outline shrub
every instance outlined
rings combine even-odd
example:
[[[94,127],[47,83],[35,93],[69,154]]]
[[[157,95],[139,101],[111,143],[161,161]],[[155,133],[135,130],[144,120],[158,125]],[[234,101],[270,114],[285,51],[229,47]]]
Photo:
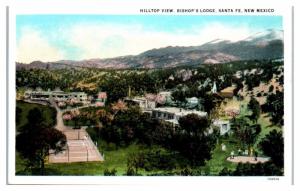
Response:
[[[111,170],[110,170],[106,168],[104,171],[104,176],[116,176],[116,174],[117,170],[114,168]]]

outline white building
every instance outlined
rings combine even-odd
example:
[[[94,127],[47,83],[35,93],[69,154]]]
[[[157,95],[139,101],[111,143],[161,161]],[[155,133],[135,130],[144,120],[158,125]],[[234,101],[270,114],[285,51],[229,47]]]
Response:
[[[88,98],[86,93],[82,92],[72,92],[54,91],[26,91],[24,95],[25,99],[29,99],[35,101],[48,101],[51,99],[53,99],[55,101],[62,101],[75,100],[83,103],[88,102]]]
[[[152,110],[152,117],[170,122],[174,125],[178,125],[179,124],[178,122],[179,118],[185,116],[189,114],[196,114],[200,116],[201,117],[206,117],[208,113],[194,110],[185,110],[180,108],[172,107],[160,107]]]
[[[221,120],[214,120],[213,125],[219,127],[220,131],[220,135],[223,135],[229,132],[231,127],[230,124],[230,122],[229,121]]]
[[[135,97],[133,98],[125,98],[125,102],[132,102],[136,104],[143,110],[150,110],[155,108],[156,106],[156,102],[154,101],[149,100],[144,97]]]

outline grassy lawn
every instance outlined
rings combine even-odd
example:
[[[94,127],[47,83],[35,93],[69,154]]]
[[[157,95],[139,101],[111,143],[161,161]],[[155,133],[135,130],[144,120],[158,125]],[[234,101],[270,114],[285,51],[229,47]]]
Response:
[[[227,140],[223,139],[225,140],[220,140],[216,147],[213,151],[211,160],[207,161],[206,165],[204,167],[200,167],[203,169],[209,171],[210,176],[214,176],[218,175],[221,170],[226,167],[230,170],[234,170],[237,164],[235,163],[230,162],[225,159],[230,156],[230,152],[235,150],[235,154],[238,149],[239,149],[236,143],[233,142],[229,140]],[[222,151],[221,149],[221,145],[222,143],[226,145],[226,151]]]
[[[258,145],[261,140],[270,132],[275,129],[275,130],[280,131],[282,131],[282,127],[275,125],[273,125],[270,121],[270,116],[269,118],[267,114],[263,114],[259,117],[258,122],[258,124],[262,125],[261,126],[261,132],[258,136],[257,140],[254,146],[256,149]]]
[[[40,108],[43,113],[44,117],[45,115],[46,123],[49,124],[55,124],[56,122],[56,111],[55,109],[51,107],[38,104],[27,103],[22,101],[17,101],[16,103],[16,107],[21,109],[21,112],[17,115],[19,115],[19,121],[17,121],[16,126],[17,131],[19,128],[27,123],[27,116],[29,111],[34,108]]]
[[[132,153],[142,150],[138,145],[133,144],[125,148],[120,148],[117,150],[104,152],[105,156],[105,162],[83,162],[71,163],[67,163],[45,164],[45,174],[48,175],[103,175],[103,173],[106,168],[110,170],[114,168],[117,170],[117,175],[123,175],[126,173],[127,165],[127,158],[130,153]],[[22,159],[17,156],[17,162],[16,168],[17,174],[23,170],[24,166],[22,163]],[[144,174],[143,170],[138,172]]]

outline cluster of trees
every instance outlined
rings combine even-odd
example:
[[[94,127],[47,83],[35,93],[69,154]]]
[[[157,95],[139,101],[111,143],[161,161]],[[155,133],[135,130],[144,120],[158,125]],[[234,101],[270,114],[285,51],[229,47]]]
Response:
[[[140,175],[139,170],[143,170],[154,173],[149,175],[195,175],[198,173],[197,175],[201,175],[201,172],[198,172],[199,168],[197,168],[197,172],[192,169],[189,163],[188,159],[187,159],[176,152],[167,150],[163,148],[155,146],[145,151],[134,153],[130,155],[127,161],[127,170],[126,175]]]
[[[250,150],[257,140],[257,138],[261,131],[261,125],[257,123],[257,121],[260,116],[260,110],[261,110],[259,102],[253,97],[252,96],[247,106],[251,113],[250,115],[237,117],[237,119],[234,115],[231,121],[232,125],[232,129],[234,133],[234,134],[238,141],[241,148]]]
[[[184,67],[160,69],[143,69],[121,70],[110,70],[83,68],[79,69],[67,69],[45,70],[40,69],[18,70],[16,76],[16,86],[19,87],[35,88],[39,87],[45,90],[59,88],[64,91],[84,91],[90,94],[94,94],[98,91],[108,91],[108,102],[114,102],[128,95],[128,88],[131,87],[133,95],[143,95],[145,92],[154,93],[164,88],[169,90],[178,88],[183,84],[188,87],[189,91],[186,96],[197,96],[197,89],[199,85],[204,83],[208,79],[217,83],[219,90],[232,85],[232,83],[237,83],[237,91],[243,87],[242,81],[246,80],[246,84],[250,89],[258,85],[262,81],[268,82],[273,77],[273,73],[278,73],[278,66],[282,66],[282,62],[275,63],[267,60],[255,61],[242,62],[240,61],[217,65],[201,65],[196,68],[190,67]],[[237,79],[235,75],[237,71],[256,69],[262,71],[262,73],[252,74],[247,74],[241,73],[241,78]],[[181,75],[182,70],[190,71],[191,76],[187,78]],[[79,82],[81,84],[93,84],[93,88],[85,87],[78,87]],[[211,83],[201,90],[206,91],[211,90]]]
[[[257,138],[261,131],[261,126],[258,124],[251,124],[250,120],[246,117],[241,117],[243,118],[238,118],[234,120],[233,121],[232,128],[235,136],[239,142],[239,146],[240,144],[241,148],[245,148],[249,150],[253,145],[256,142]]]
[[[116,145],[116,147],[126,146],[135,143],[152,147],[158,145],[171,152],[175,153],[186,160],[190,166],[201,166],[205,164],[205,162],[211,158],[211,151],[214,149],[217,136],[216,133],[209,133],[210,123],[208,119],[200,117],[194,113],[180,118],[178,126],[174,126],[170,123],[151,118],[147,113],[142,113],[139,107],[129,106],[128,108],[120,111],[114,115],[113,119],[109,120],[102,120],[102,128],[96,127],[94,129],[94,133],[92,137],[93,139],[100,138],[108,143],[112,143]],[[170,155],[159,154],[160,160],[164,160],[161,157],[165,157],[165,162],[170,160]],[[143,166],[143,168],[149,169],[150,167]],[[146,154],[153,156],[153,153]],[[149,157],[154,160],[156,157]],[[137,157],[141,159],[141,156]]]
[[[197,98],[201,98],[201,103],[198,104],[198,108],[201,105],[205,111],[209,114],[215,107],[217,103],[216,101],[215,103],[215,99],[212,94],[207,94],[207,92],[203,89],[201,89],[194,85],[192,88],[189,88],[181,87],[172,92],[172,94],[171,95],[173,100],[179,107],[186,108],[188,107],[187,102],[187,98],[195,97]]]
[[[108,95],[108,103],[114,103],[127,95],[130,86],[132,95],[141,95],[147,92],[155,93],[161,90],[173,90],[172,96],[174,100],[182,105],[186,104],[186,97],[202,97],[204,110],[209,113],[216,107],[213,96],[205,93],[210,90],[212,82],[216,81],[219,90],[229,86],[233,83],[237,84],[235,95],[243,86],[244,80],[249,90],[263,82],[267,82],[273,77],[273,73],[278,74],[282,73],[278,69],[282,62],[274,63],[270,61],[262,61],[235,62],[219,65],[201,65],[197,68],[186,68],[123,70],[122,71],[93,69],[23,70],[17,71],[17,87],[24,87],[50,89],[58,87],[65,91],[83,90],[90,94],[94,94],[98,91],[106,91]],[[209,160],[217,138],[216,134],[207,132],[211,121],[193,114],[180,118],[178,126],[174,127],[168,123],[153,119],[146,113],[142,113],[138,107],[131,106],[127,107],[120,103],[103,109],[92,111],[83,111],[73,119],[79,123],[86,124],[96,124],[91,135],[93,139],[101,139],[113,144],[117,147],[124,146],[137,142],[143,145],[151,146],[158,145],[163,148],[145,153],[138,153],[128,158],[128,175],[138,174],[138,169],[142,168],[146,170],[166,169],[177,166],[179,161],[183,161],[191,167],[204,165],[205,161]],[[39,116],[39,110],[33,110],[28,117],[30,123],[23,126],[17,137],[17,149],[21,156],[28,160],[28,166],[44,169],[44,160],[50,148],[56,151],[62,150],[65,143],[65,137],[54,129],[43,123],[43,117],[38,118],[33,116]],[[249,148],[254,144],[261,129],[257,121],[260,115],[261,108],[256,98],[251,98],[248,107],[252,114],[245,118],[232,119],[234,132],[243,146]],[[266,104],[262,108],[262,112],[270,112],[272,123],[283,125],[283,92],[268,95]],[[272,164],[281,169],[283,164],[282,150],[275,155],[273,150],[269,152],[266,150],[274,139],[280,141],[280,135],[274,134],[267,136],[261,144],[264,153],[272,158]],[[259,171],[267,172],[271,165],[264,164],[259,167],[255,166],[239,165],[236,174],[243,172],[249,174],[247,170],[255,168],[264,169]],[[97,89],[77,89],[76,85],[80,82],[96,84]],[[262,72],[254,74],[247,74],[241,73],[241,78],[234,77],[237,71],[246,70],[257,69]],[[190,71],[191,76],[184,78],[179,73],[183,70]],[[183,167],[181,174],[188,174],[192,173],[188,167]],[[104,174],[113,175],[117,172],[113,170],[107,170]],[[209,82],[207,86],[200,88],[209,78]],[[17,121],[21,117],[17,116]]]
[[[129,87],[130,87],[132,96],[133,95],[142,95],[147,92],[157,93],[156,92],[163,87],[161,87],[161,77],[158,76],[146,71],[142,72],[138,72],[133,70],[132,72],[124,72],[111,74],[103,76],[103,77],[100,84],[99,85],[99,89],[103,90],[101,91],[106,91],[108,95],[108,102],[114,102],[127,96],[128,95]]]
[[[249,117],[250,119],[256,123],[257,123],[257,121],[260,116],[261,112],[261,108],[259,102],[253,97],[252,96],[248,104],[248,109],[252,112],[250,116]]]
[[[267,100],[265,104],[263,105],[262,106],[262,110],[263,112],[267,112],[270,114],[271,120],[271,121],[273,124],[282,125],[284,124],[284,93],[279,91],[276,91],[276,93],[269,94],[267,97]]]
[[[271,158],[271,162],[274,163],[275,166],[281,169],[283,169],[284,165],[284,141],[282,133],[275,130],[273,130],[268,134],[260,144],[261,150],[262,148],[263,153]]]
[[[51,70],[37,69],[33,69],[27,70],[23,69],[21,70],[17,70],[16,75],[16,87],[24,87],[36,89],[37,88],[41,88],[45,90],[59,88],[65,91],[79,91],[81,90],[76,88],[76,83],[92,77],[98,73],[90,69],[63,69]],[[88,92],[88,89],[85,90]]]
[[[38,169],[38,174],[44,174],[45,162],[46,157],[49,155],[50,148],[55,153],[59,152],[63,150],[66,143],[66,139],[65,135],[61,132],[53,128],[53,126],[49,126],[46,122],[45,118],[43,115],[41,110],[37,108],[34,108],[28,112],[27,119],[28,123],[21,127],[20,128],[18,133],[16,137],[16,149],[20,155],[26,162],[26,166],[27,170],[32,173]]]
[[[239,163],[236,168],[236,169],[232,171],[225,167],[219,174],[221,176],[282,176],[283,174],[282,170],[283,169],[279,168],[271,162],[268,162],[264,163],[253,164],[247,163]]]
[[[55,108],[49,107],[44,105],[34,104],[30,104],[23,101],[17,101],[16,104],[16,130],[19,131],[20,127],[25,124],[24,123],[28,122],[27,116],[28,110],[30,110],[34,108],[39,108],[42,113],[42,117],[46,120],[42,122],[47,126],[54,126],[56,123],[55,118],[56,120],[56,113],[57,115]]]

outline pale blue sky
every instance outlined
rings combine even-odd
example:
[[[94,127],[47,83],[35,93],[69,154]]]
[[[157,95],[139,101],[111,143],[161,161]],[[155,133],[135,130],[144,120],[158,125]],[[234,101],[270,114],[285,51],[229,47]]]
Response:
[[[93,58],[102,58],[127,55],[128,54],[137,54],[149,49],[172,45],[184,46],[197,45],[219,38],[231,40],[235,41],[246,37],[249,35],[268,29],[275,29],[282,30],[282,17],[278,16],[180,16],[148,15],[144,16],[138,15],[55,15],[17,15],[16,22],[16,33],[17,41],[18,61],[29,62],[38,59],[45,61],[53,61],[57,59],[70,59],[75,60]],[[48,54],[42,52],[44,49]],[[24,49],[28,49],[27,53]]]

